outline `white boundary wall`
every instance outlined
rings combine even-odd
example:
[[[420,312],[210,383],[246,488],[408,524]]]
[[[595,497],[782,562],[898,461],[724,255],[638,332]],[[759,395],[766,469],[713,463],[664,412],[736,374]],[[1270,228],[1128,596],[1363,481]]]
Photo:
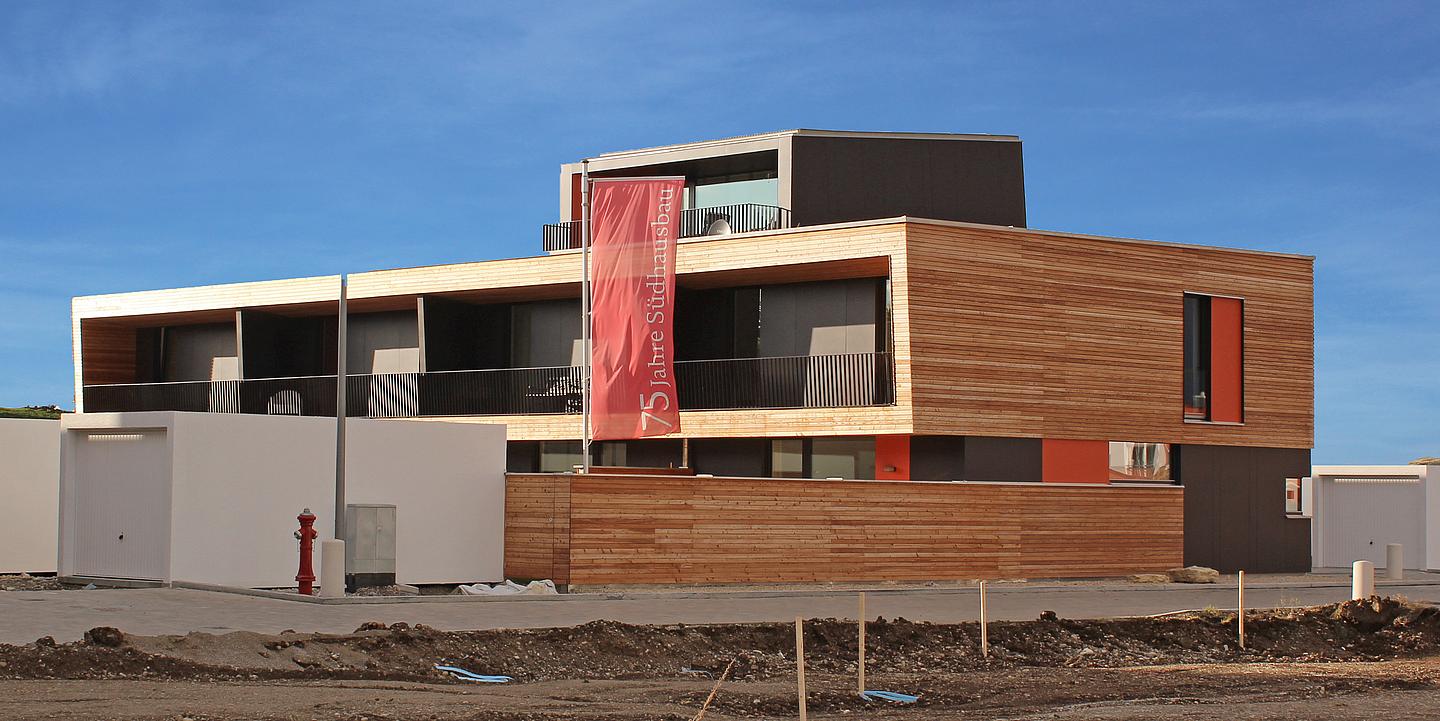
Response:
[[[1383,466],[1314,466],[1311,475],[1312,555],[1316,567],[1349,568],[1355,560],[1373,561],[1377,568],[1384,568],[1387,543],[1401,543],[1404,547],[1404,564],[1408,569],[1440,569],[1440,466],[1408,465]]]
[[[162,429],[167,437],[170,496],[168,519],[168,580],[251,587],[293,587],[298,562],[297,515],[307,506],[316,516],[320,539],[333,537],[334,420],[326,418],[197,413],[158,412],[66,415],[61,488],[61,575],[71,575],[79,543],[108,543],[73,525],[76,500],[75,453],[84,433],[108,430]],[[499,424],[352,419],[347,422],[347,503],[394,504],[397,508],[397,580],[402,583],[495,582],[503,579],[505,428]],[[313,560],[319,564],[318,542]]]
[[[60,422],[51,420],[17,419],[0,419],[0,511],[4,514],[0,524],[0,573],[26,572],[37,573],[54,573],[57,569],[57,554],[60,445]]]

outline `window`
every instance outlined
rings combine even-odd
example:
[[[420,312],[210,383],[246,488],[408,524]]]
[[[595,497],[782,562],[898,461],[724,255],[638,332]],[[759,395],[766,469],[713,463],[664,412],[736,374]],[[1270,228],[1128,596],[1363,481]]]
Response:
[[[811,478],[820,478],[875,479],[875,443],[873,438],[842,438],[826,437],[812,439],[811,462]]]
[[[688,208],[705,208],[750,203],[774,206],[778,205],[779,192],[778,173],[774,170],[695,178],[688,187],[685,200]]]
[[[1183,408],[1185,420],[1233,423],[1243,423],[1243,299],[1230,297],[1184,294],[1183,362],[1184,368]]]
[[[1160,443],[1144,443],[1111,441],[1109,445],[1109,477],[1111,481],[1134,482],[1164,481],[1168,482],[1172,480],[1169,445]]]
[[[1287,515],[1301,515],[1304,513],[1303,504],[1303,481],[1299,478],[1285,478],[1285,509]]]
[[[771,442],[770,478],[798,478],[805,477],[804,462],[804,439],[776,439]]]
[[[1210,297],[1186,294],[1184,298],[1184,417],[1188,419],[1209,420],[1209,409],[1211,361],[1210,336]]]
[[[875,438],[871,436],[859,437],[825,437],[809,439],[772,439],[769,444],[769,478],[816,478],[875,479]]]
[[[539,471],[545,473],[555,473],[573,471],[574,467],[583,463],[582,445],[580,441],[542,441],[539,445]]]

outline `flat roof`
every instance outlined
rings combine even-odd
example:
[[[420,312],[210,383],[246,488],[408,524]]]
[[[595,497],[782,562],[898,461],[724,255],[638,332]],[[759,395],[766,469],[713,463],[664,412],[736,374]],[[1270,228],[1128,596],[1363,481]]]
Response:
[[[263,306],[273,303],[299,303],[333,301],[337,295],[339,275],[322,276],[228,283],[75,296],[71,306],[79,317],[92,317],[97,312],[105,315],[124,310],[124,305],[142,298],[189,294],[198,289],[228,288],[238,290],[247,286],[264,291],[245,305]],[[1021,228],[902,216],[889,218],[714,236],[704,236],[682,239],[680,245],[724,242],[728,240],[763,236],[782,237],[786,235],[899,224],[927,225],[1046,236],[1088,241],[1126,243],[1246,254],[1313,261],[1313,256],[1279,252],[1141,239],[1082,234],[1027,228]],[[387,268],[353,272],[349,275],[378,274],[432,268],[468,268],[493,263],[511,263],[528,260],[540,260],[579,253],[578,248],[538,255]]]
[[[1019,136],[1007,134],[928,132],[908,132],[888,131],[884,132],[812,129],[789,129],[784,130],[642,148],[607,152],[592,156],[592,159],[615,158],[731,144],[770,140],[799,136],[813,137],[930,140],[1020,142]]]

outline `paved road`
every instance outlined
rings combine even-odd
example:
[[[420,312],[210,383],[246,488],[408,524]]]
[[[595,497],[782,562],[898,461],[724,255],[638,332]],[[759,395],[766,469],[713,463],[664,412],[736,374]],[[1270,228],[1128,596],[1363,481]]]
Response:
[[[62,641],[78,639],[88,629],[103,624],[141,635],[244,630],[273,633],[283,630],[349,632],[364,621],[423,623],[442,629],[569,626],[600,619],[649,624],[784,621],[799,617],[854,617],[856,601],[854,593],[829,591],[604,594],[530,599],[413,602],[361,605],[322,605],[190,589],[115,589],[80,591],[0,592],[0,643],[24,643],[48,634]],[[1034,619],[1045,609],[1072,618],[1143,615],[1207,607],[1232,608],[1236,599],[1234,586],[1186,586],[1102,583],[1077,585],[1005,584],[990,588],[991,618],[1003,620]],[[974,588],[940,589],[871,591],[867,599],[867,615],[944,622],[976,620],[979,602]],[[1256,583],[1247,588],[1247,604],[1254,608],[1328,603],[1348,599],[1349,587],[1312,580],[1289,586]],[[1440,582],[1432,578],[1388,589],[1412,599],[1440,603]]]

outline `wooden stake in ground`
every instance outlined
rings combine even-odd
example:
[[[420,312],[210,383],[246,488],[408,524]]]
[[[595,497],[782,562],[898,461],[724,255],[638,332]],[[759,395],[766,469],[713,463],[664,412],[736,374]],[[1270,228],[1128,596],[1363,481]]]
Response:
[[[799,717],[802,721],[806,721],[807,717],[805,680],[804,646],[803,631],[803,621],[802,617],[797,617],[795,623],[796,658],[797,666],[797,690]]]
[[[982,580],[979,583],[979,598],[980,602],[979,607],[980,643],[982,657],[988,658],[988,637],[986,581]]]
[[[866,690],[866,595],[862,591],[859,595],[858,634],[858,692],[863,695]]]
[[[1245,625],[1245,590],[1244,586],[1245,574],[1243,570],[1237,573],[1238,592],[1237,613],[1239,646],[1242,650],[1246,648]]]

